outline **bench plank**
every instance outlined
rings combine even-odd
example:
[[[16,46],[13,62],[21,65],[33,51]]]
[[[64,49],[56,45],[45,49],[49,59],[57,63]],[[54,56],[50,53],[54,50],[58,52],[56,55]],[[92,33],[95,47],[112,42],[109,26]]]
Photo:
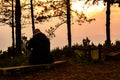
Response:
[[[27,68],[31,67],[35,68],[33,67],[42,67],[52,65],[50,66],[59,64],[64,63],[67,61],[55,61],[54,63],[48,64],[44,64],[32,65],[19,66],[8,67],[0,68],[0,71],[4,71],[17,69]]]
[[[56,66],[58,66],[62,64],[68,62],[66,61],[55,61],[54,63],[46,64],[30,65],[18,66],[8,67],[0,68],[0,75],[10,75],[8,74],[13,75],[17,73],[17,72],[20,73],[24,72],[35,71],[41,69],[39,70],[44,69],[49,69],[53,67],[54,68]]]
[[[119,58],[120,54],[120,50],[118,51],[111,52],[105,55],[105,60],[117,60]]]
[[[120,51],[115,51],[117,52],[111,52],[106,55],[108,56],[116,56],[120,54]]]

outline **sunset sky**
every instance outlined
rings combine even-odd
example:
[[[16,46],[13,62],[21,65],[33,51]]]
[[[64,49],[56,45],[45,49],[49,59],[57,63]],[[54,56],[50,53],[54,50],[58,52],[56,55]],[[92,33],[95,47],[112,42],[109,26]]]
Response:
[[[91,41],[92,42],[96,44],[103,43],[106,39],[106,25],[105,27],[106,21],[106,9],[101,3],[98,7],[96,6],[91,7],[91,8],[87,10],[89,11],[83,11],[86,12],[86,15],[91,18],[95,18],[96,20],[91,22],[91,23],[86,22],[81,25],[79,25],[76,23],[72,24],[71,29],[72,27],[72,44],[76,44],[76,43],[80,44],[82,43],[82,39],[88,37]],[[114,5],[114,6],[111,7],[111,41],[114,42],[117,40],[120,40],[120,26],[118,25],[120,25],[119,21],[120,21],[119,15],[120,17],[120,9],[119,7]],[[63,46],[68,44],[67,39],[67,26],[68,25],[64,24],[58,28],[55,32],[56,37],[51,40],[51,47],[52,49],[58,47],[63,47]],[[7,26],[1,26],[0,24],[0,49],[6,50],[5,49],[9,46],[11,46],[11,28],[10,28]],[[36,27],[40,29],[40,30],[46,34],[45,30],[52,26],[53,26],[58,23],[59,23],[59,19],[58,21],[56,18],[54,19],[49,22],[48,22],[41,24],[36,24]],[[32,34],[31,25],[27,25],[30,27],[26,28],[23,28],[22,31],[28,38],[28,40],[31,36],[32,38],[31,32]],[[74,5],[73,9],[79,10],[80,9],[77,5],[79,5],[77,1],[76,5]]]

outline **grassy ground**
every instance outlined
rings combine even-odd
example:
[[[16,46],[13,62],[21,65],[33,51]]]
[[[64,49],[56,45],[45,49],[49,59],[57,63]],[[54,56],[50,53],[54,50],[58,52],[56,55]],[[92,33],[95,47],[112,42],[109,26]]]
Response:
[[[54,69],[46,70],[37,71],[35,72],[31,72],[19,75],[13,76],[0,76],[0,80],[119,80],[120,78],[120,61],[105,61],[102,63],[75,63],[71,61],[71,62],[64,64],[59,66]]]

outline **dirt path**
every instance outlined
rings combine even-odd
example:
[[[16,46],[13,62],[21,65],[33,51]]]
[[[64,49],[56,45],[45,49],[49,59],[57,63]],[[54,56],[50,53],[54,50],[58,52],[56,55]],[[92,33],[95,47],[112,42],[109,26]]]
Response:
[[[73,63],[69,64],[69,63],[62,65],[58,67],[53,70],[42,71],[32,72],[24,74],[22,74],[18,76],[0,76],[0,80],[120,80],[120,61],[107,61],[109,62],[105,62],[100,64],[92,64],[78,63],[80,64],[76,63],[78,64]]]

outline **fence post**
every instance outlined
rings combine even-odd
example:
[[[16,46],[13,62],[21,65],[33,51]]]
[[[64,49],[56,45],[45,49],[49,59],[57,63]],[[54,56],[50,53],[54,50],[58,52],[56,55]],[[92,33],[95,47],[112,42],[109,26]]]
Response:
[[[86,47],[82,50],[84,50],[84,54],[86,55],[84,55],[87,59],[87,47]]]
[[[98,53],[99,55],[99,59],[97,60],[101,61],[101,53],[102,45],[99,44],[98,47],[98,51],[99,49]]]
[[[91,60],[91,46],[89,44],[88,49],[88,59]]]

